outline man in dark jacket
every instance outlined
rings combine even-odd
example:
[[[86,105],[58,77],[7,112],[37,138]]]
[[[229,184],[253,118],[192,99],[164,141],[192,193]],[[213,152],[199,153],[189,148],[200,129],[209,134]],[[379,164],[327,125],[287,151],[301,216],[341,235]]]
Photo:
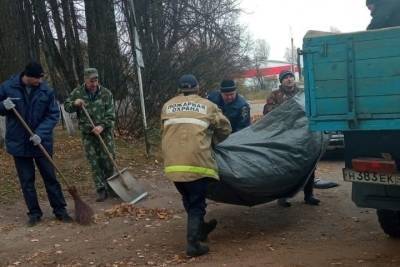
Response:
[[[48,87],[46,83],[42,82],[43,72],[42,66],[34,61],[28,64],[23,72],[11,78],[0,85],[0,115],[6,116],[6,146],[7,152],[13,156],[19,179],[28,211],[29,220],[27,226],[34,226],[40,221],[43,214],[39,205],[35,185],[35,170],[34,161],[42,176],[50,203],[56,218],[64,222],[71,222],[72,220],[66,210],[66,205],[60,184],[57,180],[53,167],[36,145],[42,144],[51,155],[53,151],[53,130],[59,119],[59,110],[53,90]],[[13,112],[13,107],[18,111],[35,134],[31,137]]]
[[[384,28],[391,27],[400,26],[400,0],[367,0],[366,3],[367,6],[371,12],[372,19],[370,23],[367,28],[368,30]]]
[[[299,92],[299,88],[295,85],[295,77],[294,73],[289,70],[283,70],[279,76],[279,80],[281,84],[279,90],[273,91],[266,101],[266,103],[263,110],[263,114],[266,115],[267,114],[280,105],[293,97]],[[315,173],[314,171],[308,181],[304,187],[304,200],[306,204],[313,205],[319,205],[320,200],[314,197],[313,191],[315,180]],[[286,198],[282,198],[278,200],[278,205],[285,207],[290,207],[291,205]],[[328,188],[333,187],[338,185],[332,182],[328,182],[322,181],[323,185],[318,188]]]
[[[240,130],[249,126],[251,122],[250,121],[250,107],[246,100],[242,96],[237,93],[236,88],[235,82],[232,80],[225,80],[221,82],[220,91],[211,92],[208,98],[211,102],[215,103],[222,111],[224,115],[228,118],[231,124],[232,129],[232,133]]]

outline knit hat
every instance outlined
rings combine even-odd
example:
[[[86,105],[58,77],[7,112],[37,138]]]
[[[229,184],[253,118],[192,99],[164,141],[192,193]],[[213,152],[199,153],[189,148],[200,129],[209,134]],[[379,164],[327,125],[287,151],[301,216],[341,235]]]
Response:
[[[191,74],[186,74],[182,76],[181,76],[179,80],[178,81],[178,86],[180,89],[187,90],[189,89],[190,90],[195,88],[198,84],[198,82],[195,76]]]
[[[223,80],[220,85],[220,92],[224,93],[227,92],[231,92],[236,90],[236,85],[234,81],[235,80]]]
[[[38,63],[33,61],[29,63],[28,63],[25,68],[23,72],[24,75],[29,77],[38,78],[38,79],[43,77],[44,76],[44,72],[42,66]]]
[[[292,71],[288,70],[285,70],[281,71],[279,75],[279,80],[281,84],[283,80],[288,76],[290,76],[295,77],[294,73]]]

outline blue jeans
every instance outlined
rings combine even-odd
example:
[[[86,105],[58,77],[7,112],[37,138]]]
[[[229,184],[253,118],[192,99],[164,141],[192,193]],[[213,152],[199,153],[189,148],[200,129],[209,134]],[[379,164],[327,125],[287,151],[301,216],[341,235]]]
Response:
[[[43,214],[38,202],[37,194],[35,186],[35,170],[34,161],[43,179],[50,204],[56,217],[60,217],[66,213],[66,204],[60,183],[57,180],[54,168],[48,160],[44,157],[14,157],[14,160],[24,197],[28,210],[28,216],[41,217]]]

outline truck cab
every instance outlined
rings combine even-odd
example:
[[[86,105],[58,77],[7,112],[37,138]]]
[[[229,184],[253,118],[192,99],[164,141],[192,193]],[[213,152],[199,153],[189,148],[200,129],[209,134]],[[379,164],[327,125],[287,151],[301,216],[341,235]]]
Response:
[[[400,55],[400,27],[343,34],[338,34],[315,32],[309,32],[304,38],[302,54],[304,62],[304,71],[306,102],[306,111],[309,118],[311,131],[343,131],[345,147],[344,148],[345,166],[343,170],[343,180],[352,183],[352,200],[357,206],[376,209],[379,221],[383,230],[391,236],[399,238],[400,233]]]

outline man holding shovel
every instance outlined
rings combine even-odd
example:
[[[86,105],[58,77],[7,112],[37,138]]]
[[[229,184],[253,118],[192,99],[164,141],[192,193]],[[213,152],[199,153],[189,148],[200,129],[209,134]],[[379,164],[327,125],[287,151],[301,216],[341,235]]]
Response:
[[[194,75],[183,75],[179,80],[179,88],[182,94],[171,99],[163,106],[161,117],[162,125],[162,150],[166,176],[173,181],[177,189],[182,196],[183,205],[187,213],[187,255],[192,257],[206,254],[209,250],[207,246],[200,243],[206,240],[208,234],[216,227],[217,221],[204,222],[204,217],[206,213],[206,194],[209,181],[219,179],[217,164],[213,155],[212,144],[224,140],[231,132],[231,127],[229,121],[215,104],[210,101],[199,96],[199,85]]]
[[[64,104],[65,110],[70,113],[77,112],[83,143],[87,158],[91,166],[93,174],[93,179],[96,187],[97,197],[96,201],[101,202],[105,200],[111,192],[111,188],[108,188],[106,179],[114,174],[114,170],[113,166],[99,141],[97,135],[101,135],[109,151],[114,155],[114,141],[113,134],[115,119],[115,107],[112,93],[106,88],[100,85],[98,79],[99,75],[97,69],[93,68],[88,68],[84,70],[84,84],[74,89]],[[81,108],[84,105],[96,127],[93,127]]]
[[[66,210],[66,205],[60,184],[57,179],[55,173],[54,168],[38,147],[41,144],[51,156],[53,149],[53,130],[59,119],[59,109],[54,95],[54,91],[48,87],[46,83],[42,82],[43,72],[42,66],[35,62],[31,62],[26,66],[24,71],[8,80],[0,85],[0,115],[6,116],[6,142],[7,152],[13,156],[21,187],[28,210],[29,221],[27,226],[34,226],[40,221],[43,214],[39,205],[35,185],[35,163],[43,179],[51,207],[56,218],[64,222],[73,222]],[[35,134],[31,136],[16,115],[14,111],[18,112]]]

